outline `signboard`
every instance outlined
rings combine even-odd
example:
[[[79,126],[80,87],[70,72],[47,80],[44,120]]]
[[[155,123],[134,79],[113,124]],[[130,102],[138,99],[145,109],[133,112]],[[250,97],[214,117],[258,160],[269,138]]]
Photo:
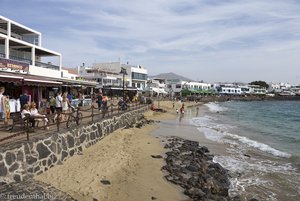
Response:
[[[24,71],[28,72],[29,70],[29,64],[21,62],[11,60],[7,59],[0,58],[0,70],[3,69],[9,69],[13,71]]]

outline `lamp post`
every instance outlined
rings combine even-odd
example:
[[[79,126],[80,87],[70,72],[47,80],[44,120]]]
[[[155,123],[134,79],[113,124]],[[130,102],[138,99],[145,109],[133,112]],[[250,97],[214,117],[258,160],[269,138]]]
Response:
[[[123,76],[123,100],[125,103],[125,75],[127,75],[126,69],[122,67],[121,68],[120,74],[124,75]]]

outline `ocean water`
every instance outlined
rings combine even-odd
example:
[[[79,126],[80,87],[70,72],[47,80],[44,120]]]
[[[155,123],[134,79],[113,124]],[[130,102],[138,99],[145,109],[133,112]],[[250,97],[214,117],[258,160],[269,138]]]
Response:
[[[219,163],[230,171],[231,181],[230,195],[234,196],[238,195],[243,196],[249,199],[254,197],[261,200],[281,200],[293,201],[300,200],[300,101],[259,101],[257,102],[237,102],[209,103],[205,104],[204,110],[199,116],[190,118],[190,123],[196,126],[199,132],[203,133],[206,138],[216,143],[222,144],[227,146],[226,153],[214,157],[214,161]]]

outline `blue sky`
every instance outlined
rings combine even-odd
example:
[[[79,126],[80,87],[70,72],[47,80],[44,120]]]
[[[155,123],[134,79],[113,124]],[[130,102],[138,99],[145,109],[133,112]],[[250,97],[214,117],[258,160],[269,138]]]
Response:
[[[277,82],[281,81],[300,84],[300,0],[153,0],[149,1],[133,0],[25,0],[0,0],[0,14],[43,33],[43,46],[63,54],[63,65],[69,67],[74,67],[83,63],[90,65],[95,62],[101,62],[118,61],[145,66],[151,75],[166,72],[174,72],[193,79],[211,82],[218,81],[238,81],[249,82],[255,80],[263,80]]]

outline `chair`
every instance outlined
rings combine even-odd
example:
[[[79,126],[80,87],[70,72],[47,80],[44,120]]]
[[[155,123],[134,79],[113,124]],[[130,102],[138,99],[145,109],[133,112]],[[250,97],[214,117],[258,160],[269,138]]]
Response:
[[[27,122],[29,118],[30,115],[28,114],[24,115],[27,117],[25,118],[23,120],[20,112],[16,112],[18,113],[14,113],[12,116],[12,121],[13,119],[11,131],[10,131],[11,133],[16,125],[20,125],[22,129],[23,128],[26,128],[27,126]]]

